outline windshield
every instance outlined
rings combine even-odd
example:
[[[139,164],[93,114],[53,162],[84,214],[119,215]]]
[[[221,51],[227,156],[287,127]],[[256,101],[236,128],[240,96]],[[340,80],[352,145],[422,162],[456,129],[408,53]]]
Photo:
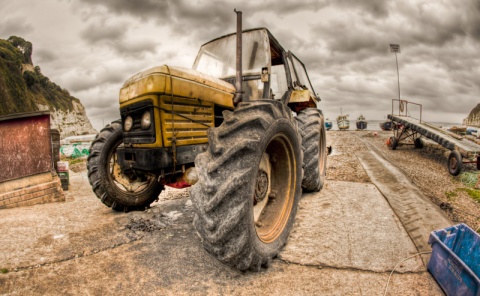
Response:
[[[303,63],[299,60],[292,54],[292,58],[293,62],[296,72],[298,80],[297,80],[300,85],[308,89],[313,93],[314,93],[313,87],[311,85]]]
[[[236,70],[236,35],[232,34],[223,38],[210,42],[202,46],[193,65],[193,69],[217,78],[223,78],[235,76]],[[243,47],[242,60],[243,75],[260,74],[262,67],[270,67],[270,49],[268,35],[266,30],[256,30],[243,33],[242,38]]]

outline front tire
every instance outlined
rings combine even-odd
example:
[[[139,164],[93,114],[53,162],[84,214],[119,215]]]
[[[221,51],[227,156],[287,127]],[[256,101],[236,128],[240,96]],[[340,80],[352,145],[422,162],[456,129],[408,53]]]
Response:
[[[97,197],[107,206],[117,211],[145,210],[159,195],[163,187],[157,180],[156,176],[152,174],[139,173],[127,175],[122,172],[117,162],[116,151],[117,147],[123,144],[122,130],[121,121],[119,120],[108,125],[100,131],[91,145],[87,162],[88,176],[90,184]]]
[[[299,112],[296,118],[298,122],[298,126],[302,139],[302,147],[304,154],[304,174],[302,182],[302,187],[304,190],[309,192],[320,191],[324,185],[326,172],[326,138],[323,115],[321,111],[315,108],[308,108]]]
[[[224,122],[218,127],[209,130],[209,149],[196,157],[195,162],[199,178],[197,183],[191,190],[191,196],[196,212],[194,223],[206,250],[224,263],[240,270],[252,269],[257,270],[266,265],[278,254],[286,242],[294,221],[301,192],[302,168],[302,154],[299,135],[289,108],[279,102],[268,100],[240,103],[233,112],[224,111]]]

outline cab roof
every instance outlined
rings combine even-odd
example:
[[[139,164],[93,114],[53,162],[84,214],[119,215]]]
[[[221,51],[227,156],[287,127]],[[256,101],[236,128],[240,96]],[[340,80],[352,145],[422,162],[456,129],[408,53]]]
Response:
[[[276,60],[278,58],[282,56],[282,52],[285,52],[285,50],[280,44],[277,40],[267,28],[263,27],[257,27],[259,28],[254,28],[243,30],[242,33],[247,33],[253,31],[265,31],[268,37],[270,45],[271,55],[272,60]],[[236,34],[236,32],[233,32],[211,40],[210,41],[203,44],[202,47],[208,44],[224,38],[229,37]]]

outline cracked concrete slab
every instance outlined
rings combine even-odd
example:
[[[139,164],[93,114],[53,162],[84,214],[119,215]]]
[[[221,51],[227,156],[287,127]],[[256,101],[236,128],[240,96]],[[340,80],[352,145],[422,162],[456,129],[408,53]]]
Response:
[[[329,267],[377,272],[387,272],[392,270],[399,261],[416,253],[416,249],[405,230],[386,200],[374,185],[370,183],[359,183],[336,181],[329,181],[320,193],[304,194],[300,204],[294,228],[284,249],[280,254],[280,258],[286,261],[310,266]],[[416,272],[425,270],[419,258],[414,258],[403,263],[396,271],[400,272]]]
[[[405,176],[401,170],[385,159],[378,153],[372,150],[355,153],[372,181],[382,193],[388,201],[393,210],[399,218],[415,245],[419,252],[428,252],[432,250],[428,243],[429,234],[434,230],[442,229],[453,224],[443,212],[429,199],[424,195],[420,189],[416,186]],[[426,266],[430,257],[429,255],[421,255]]]
[[[101,204],[99,200],[93,195],[89,187],[86,174],[79,174],[71,177],[70,191],[66,191],[67,201],[63,203],[52,203],[29,207],[14,208],[2,212],[0,223],[0,240],[1,244],[0,255],[0,267],[6,267],[10,270],[20,270],[91,255],[112,248],[131,243],[141,238],[145,234],[136,232],[128,228],[136,217],[141,217],[141,211],[127,214],[115,212]],[[173,223],[173,218],[177,218],[179,213],[166,213],[159,216],[158,223],[165,225]]]

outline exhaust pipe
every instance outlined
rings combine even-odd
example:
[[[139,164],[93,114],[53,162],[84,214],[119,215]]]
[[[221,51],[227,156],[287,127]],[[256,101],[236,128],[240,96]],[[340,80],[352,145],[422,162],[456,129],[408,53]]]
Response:
[[[236,43],[236,81],[235,85],[236,91],[234,99],[234,103],[235,105],[243,101],[242,78],[242,12],[235,9],[233,10],[237,15],[237,20]]]

